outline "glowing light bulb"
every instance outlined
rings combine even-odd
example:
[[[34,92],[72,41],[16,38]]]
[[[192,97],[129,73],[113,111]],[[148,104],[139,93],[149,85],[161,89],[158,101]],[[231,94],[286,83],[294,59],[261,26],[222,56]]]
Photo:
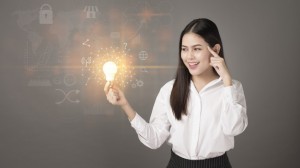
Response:
[[[103,66],[103,70],[106,77],[106,80],[109,81],[113,81],[116,73],[117,73],[117,66],[114,62],[110,61],[106,62]]]

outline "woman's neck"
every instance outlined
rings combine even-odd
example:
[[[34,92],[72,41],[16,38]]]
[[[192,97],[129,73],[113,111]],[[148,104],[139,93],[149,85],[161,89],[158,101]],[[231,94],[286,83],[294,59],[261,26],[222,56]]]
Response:
[[[212,70],[211,72],[200,74],[202,75],[192,76],[192,80],[198,92],[200,92],[203,87],[210,82],[214,80],[219,78],[218,74],[217,76]]]

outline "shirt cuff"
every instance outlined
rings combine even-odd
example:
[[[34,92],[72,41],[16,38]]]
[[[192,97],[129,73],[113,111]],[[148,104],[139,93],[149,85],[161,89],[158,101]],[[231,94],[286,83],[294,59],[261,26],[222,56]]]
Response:
[[[236,103],[237,101],[237,93],[236,89],[234,85],[230,85],[232,86],[228,86],[224,87],[224,92],[226,100],[230,103]]]
[[[147,124],[147,123],[137,112],[135,116],[130,122],[132,127],[138,132],[142,132],[146,126]]]

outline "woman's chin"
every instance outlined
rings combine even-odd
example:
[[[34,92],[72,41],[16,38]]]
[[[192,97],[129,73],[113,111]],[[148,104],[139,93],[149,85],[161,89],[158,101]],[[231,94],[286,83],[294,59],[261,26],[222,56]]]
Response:
[[[196,70],[189,70],[190,74],[193,76],[197,76],[201,75],[201,72],[200,72]]]

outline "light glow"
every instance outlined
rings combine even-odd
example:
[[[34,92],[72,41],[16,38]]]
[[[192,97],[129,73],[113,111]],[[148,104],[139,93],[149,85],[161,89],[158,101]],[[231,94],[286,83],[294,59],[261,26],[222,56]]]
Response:
[[[106,77],[106,81],[114,81],[115,75],[117,72],[117,66],[114,62],[110,61],[106,62],[103,66],[103,71]]]

